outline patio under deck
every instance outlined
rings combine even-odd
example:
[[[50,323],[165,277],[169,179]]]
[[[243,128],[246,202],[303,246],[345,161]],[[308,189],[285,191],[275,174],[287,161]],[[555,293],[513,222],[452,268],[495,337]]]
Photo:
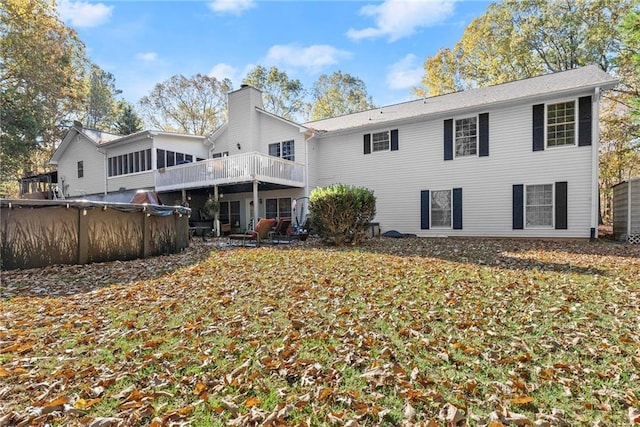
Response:
[[[206,160],[155,170],[155,183],[156,191],[160,192],[245,183],[268,183],[285,186],[303,188],[305,184],[304,164],[290,161],[256,152],[253,152]]]

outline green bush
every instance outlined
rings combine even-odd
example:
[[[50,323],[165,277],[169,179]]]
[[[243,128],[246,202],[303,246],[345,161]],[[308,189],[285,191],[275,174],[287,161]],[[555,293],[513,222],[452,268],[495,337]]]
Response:
[[[369,223],[374,217],[376,213],[376,199],[372,191],[364,188],[336,184],[328,187],[313,189],[309,199],[309,209],[311,218],[312,228],[325,242],[341,245],[349,243],[354,244],[360,242]]]

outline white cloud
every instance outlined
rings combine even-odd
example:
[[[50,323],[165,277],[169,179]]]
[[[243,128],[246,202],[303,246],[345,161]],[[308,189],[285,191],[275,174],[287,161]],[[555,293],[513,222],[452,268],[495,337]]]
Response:
[[[110,20],[114,6],[107,6],[102,3],[92,3],[80,1],[73,1],[63,0],[58,3],[58,11],[62,20],[75,27],[96,27],[105,24]]]
[[[226,78],[230,79],[233,82],[240,80],[238,69],[230,65],[223,63],[218,64],[214,65],[208,75],[215,78],[220,81]]]
[[[316,72],[330,65],[336,64],[342,59],[347,59],[351,57],[351,53],[328,45],[313,45],[305,47],[295,44],[287,45],[275,45],[270,48],[267,54],[266,61],[279,65],[305,69],[309,72]]]
[[[409,54],[389,67],[389,71],[387,75],[386,80],[388,87],[395,90],[398,89],[408,89],[419,85],[424,74],[424,69],[417,56],[413,54]]]
[[[360,14],[374,19],[375,26],[362,29],[349,29],[346,34],[349,38],[357,40],[368,38],[388,37],[390,42],[409,36],[422,27],[428,27],[440,23],[452,14],[454,7],[454,0],[387,0],[380,4],[363,6],[360,10]]]
[[[244,11],[248,10],[256,6],[255,0],[214,0],[207,5],[213,11],[220,14],[232,14],[237,16],[241,15]]]
[[[158,59],[158,56],[156,52],[143,52],[136,54],[136,59],[146,62],[152,62]]]

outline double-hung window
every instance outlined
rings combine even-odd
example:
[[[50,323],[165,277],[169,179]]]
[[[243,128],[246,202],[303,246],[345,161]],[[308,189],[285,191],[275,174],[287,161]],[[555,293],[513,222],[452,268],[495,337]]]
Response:
[[[478,147],[477,116],[465,118],[455,120],[455,153],[456,157],[471,156],[476,156],[478,151],[477,148]]]
[[[279,157],[285,160],[295,161],[295,145],[294,140],[288,140],[286,141],[269,144],[268,149],[269,155],[275,157]]]
[[[289,140],[287,141],[283,141],[282,144],[282,158],[286,160],[295,161],[294,141],[293,140]]]
[[[560,103],[547,105],[547,147],[570,146],[575,145],[576,137],[576,112],[575,101],[569,101]]]
[[[525,208],[526,228],[547,227],[553,227],[553,219],[554,211],[553,202],[554,198],[553,193],[553,184],[544,184],[540,185],[526,185],[526,192]]]
[[[389,131],[384,131],[382,132],[372,133],[372,152],[383,151],[390,151],[390,138]]]
[[[452,203],[451,190],[437,190],[431,192],[430,209],[431,227],[437,228],[438,227],[443,227],[450,228],[452,223]]]
[[[83,161],[78,161],[77,164],[77,177],[79,178],[83,178],[84,176],[84,168]]]
[[[275,157],[280,157],[280,143],[271,143],[273,144],[269,144],[268,148],[269,152],[269,155]]]

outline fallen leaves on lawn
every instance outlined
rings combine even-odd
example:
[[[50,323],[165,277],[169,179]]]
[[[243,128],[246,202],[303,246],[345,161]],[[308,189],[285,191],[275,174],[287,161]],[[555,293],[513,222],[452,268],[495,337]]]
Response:
[[[100,427],[143,425],[338,425],[509,426],[516,425],[557,426],[583,424],[631,425],[640,423],[638,392],[640,364],[640,247],[609,243],[436,239],[373,239],[360,248],[326,248],[313,244],[226,250],[197,243],[182,254],[132,261],[2,272],[0,306],[0,426],[61,424]]]

